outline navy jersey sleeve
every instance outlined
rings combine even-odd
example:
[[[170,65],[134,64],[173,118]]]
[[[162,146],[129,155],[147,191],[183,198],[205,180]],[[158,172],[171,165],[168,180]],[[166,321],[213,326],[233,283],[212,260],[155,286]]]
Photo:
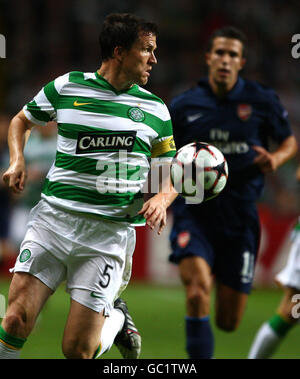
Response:
[[[270,101],[269,104],[268,121],[269,133],[272,139],[281,144],[281,142],[292,134],[290,123],[288,117],[288,113],[283,106],[280,101],[278,96],[275,92],[270,90],[269,97]]]

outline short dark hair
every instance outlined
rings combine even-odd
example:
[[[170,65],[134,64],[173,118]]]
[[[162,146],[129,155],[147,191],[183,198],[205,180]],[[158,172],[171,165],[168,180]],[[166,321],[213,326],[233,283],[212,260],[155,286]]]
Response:
[[[243,49],[242,53],[245,58],[247,51],[247,38],[245,34],[240,30],[237,28],[233,26],[225,26],[214,31],[209,40],[207,46],[207,52],[211,51],[213,44],[214,39],[218,37],[223,37],[228,38],[235,39],[239,40],[242,44],[243,45]]]
[[[99,41],[101,52],[101,56],[103,61],[107,60],[113,57],[113,54],[115,47],[120,46],[128,50],[129,50],[137,39],[140,32],[151,33],[157,36],[158,32],[157,25],[154,23],[145,21],[145,20],[129,13],[113,13],[106,17],[102,26],[99,37]]]

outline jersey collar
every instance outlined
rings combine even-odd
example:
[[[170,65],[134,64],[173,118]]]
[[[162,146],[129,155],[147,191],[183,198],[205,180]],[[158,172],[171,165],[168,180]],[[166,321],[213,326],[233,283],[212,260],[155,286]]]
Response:
[[[231,91],[229,91],[226,97],[226,99],[230,99],[232,100],[238,98],[244,87],[244,79],[239,76],[237,81]],[[216,97],[211,88],[209,84],[208,77],[204,78],[201,78],[198,83],[199,86],[202,87],[206,87],[207,89],[213,97]]]
[[[227,98],[231,99],[235,99],[239,97],[244,87],[244,79],[243,79],[240,77],[238,77],[238,79],[235,85],[232,89],[227,95]]]
[[[119,91],[115,88],[102,76],[96,71],[95,74],[97,82],[105,89],[109,90],[113,92],[117,95],[119,95],[125,93],[129,93],[137,88],[137,85],[135,84],[131,87],[127,89]]]

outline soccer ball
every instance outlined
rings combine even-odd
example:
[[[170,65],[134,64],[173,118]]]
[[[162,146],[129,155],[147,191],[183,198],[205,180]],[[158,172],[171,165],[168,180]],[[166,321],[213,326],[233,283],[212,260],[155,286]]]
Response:
[[[228,166],[226,160],[221,151],[214,146],[203,142],[194,142],[186,145],[179,149],[173,159],[171,166],[171,180],[174,187],[177,192],[186,199],[188,203],[200,203],[216,197],[224,188],[227,182],[228,176]]]

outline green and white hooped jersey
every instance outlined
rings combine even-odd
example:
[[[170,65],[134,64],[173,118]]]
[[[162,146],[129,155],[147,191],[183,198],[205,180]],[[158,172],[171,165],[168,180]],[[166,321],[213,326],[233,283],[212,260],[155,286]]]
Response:
[[[168,109],[161,99],[142,88],[136,85],[125,91],[118,92],[102,77],[97,73],[70,72],[47,84],[23,109],[26,117],[31,121],[39,125],[43,125],[52,120],[57,121],[58,131],[56,158],[47,175],[42,193],[42,197],[52,204],[68,210],[95,215],[115,221],[128,222],[132,224],[144,224],[144,218],[137,214],[143,203],[143,187],[149,171],[149,158],[169,158],[174,156],[176,151],[172,133],[172,126]]]

